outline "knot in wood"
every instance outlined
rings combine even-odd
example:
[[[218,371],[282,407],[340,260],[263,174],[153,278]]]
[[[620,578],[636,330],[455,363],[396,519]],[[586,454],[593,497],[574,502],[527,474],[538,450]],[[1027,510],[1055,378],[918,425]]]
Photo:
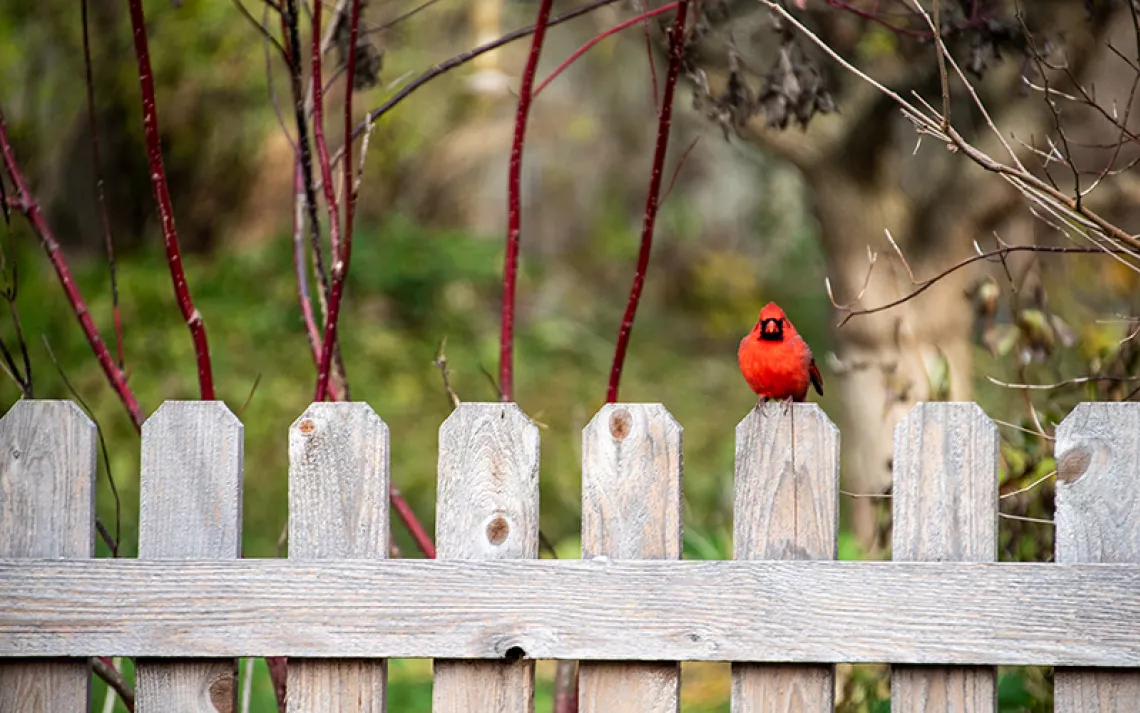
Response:
[[[503,516],[497,516],[487,525],[486,534],[488,542],[493,545],[498,546],[504,543],[510,534],[510,526],[508,521]]]
[[[1063,482],[1071,483],[1083,476],[1091,463],[1091,452],[1084,446],[1079,446],[1066,452],[1059,460],[1057,464],[1057,478]]]
[[[300,423],[298,428],[301,434],[306,435],[310,435],[316,428],[314,421],[310,418],[305,418]]]
[[[224,675],[215,679],[210,685],[209,690],[210,702],[214,709],[221,713],[233,713],[234,709],[235,689],[232,675]]]
[[[22,455],[21,451],[17,448],[13,448],[10,453],[13,460],[18,460]]]
[[[610,415],[610,431],[613,438],[619,441],[623,440],[629,435],[632,425],[632,419],[628,410],[624,408],[618,408]]]

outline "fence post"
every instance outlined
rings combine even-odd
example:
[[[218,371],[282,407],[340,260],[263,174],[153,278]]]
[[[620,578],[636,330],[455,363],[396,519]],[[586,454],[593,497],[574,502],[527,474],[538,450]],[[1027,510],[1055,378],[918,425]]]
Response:
[[[389,429],[367,403],[313,403],[289,429],[289,527],[288,554],[290,559],[387,559],[389,542],[388,488],[389,480]],[[325,660],[290,658],[288,664],[287,707],[289,713],[322,713],[327,711],[381,713],[386,710],[386,661],[382,659]]]
[[[1058,426],[1055,451],[1057,466],[1055,525],[1055,560],[1060,563],[1134,563],[1140,561],[1140,403],[1081,403]],[[1135,711],[1140,701],[1140,671],[1130,670],[1056,668],[1054,678],[1054,704],[1056,713],[1122,713]]]
[[[996,427],[976,403],[919,403],[895,427],[893,505],[893,560],[898,561],[946,561],[991,562],[997,560],[998,442]],[[892,713],[992,713],[997,709],[995,667],[891,666]]]
[[[661,404],[606,404],[583,430],[582,516],[582,559],[603,556],[615,559],[681,559],[683,518],[682,475],[682,428]],[[680,665],[675,662],[580,662],[580,713],[652,713],[679,712],[680,695]]]
[[[140,483],[139,559],[236,559],[241,553],[243,426],[222,401],[167,401],[143,425]],[[226,713],[236,710],[236,659],[138,660],[136,668],[136,710],[140,713]]]
[[[91,558],[94,553],[94,515],[96,464],[96,427],[76,405],[68,401],[37,401],[19,400],[0,421],[0,556],[14,558]],[[55,711],[81,711],[90,709],[90,667],[86,659],[0,660],[0,713],[51,713]]]
[[[438,559],[485,560],[537,558],[539,543],[539,436],[537,428],[515,403],[461,403],[440,426],[436,526]],[[521,649],[514,651],[507,641],[505,651],[509,659],[516,652],[524,659],[511,661],[434,661],[433,713],[527,713],[533,710],[534,664]]]
[[[736,427],[734,534],[734,558],[738,560],[829,560],[837,557],[840,433],[816,404],[793,404],[789,417],[782,402],[755,407]],[[832,711],[835,697],[834,665],[732,664],[732,713],[774,713],[782,711]]]

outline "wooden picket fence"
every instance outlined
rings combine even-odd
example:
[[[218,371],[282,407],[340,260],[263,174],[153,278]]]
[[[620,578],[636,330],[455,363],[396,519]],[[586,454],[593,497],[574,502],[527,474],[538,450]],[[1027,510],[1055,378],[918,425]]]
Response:
[[[389,560],[389,431],[367,404],[313,404],[289,431],[289,559],[240,559],[244,426],[219,402],[167,402],[144,424],[142,442],[138,559],[93,559],[96,428],[73,403],[21,400],[0,423],[0,713],[88,710],[91,656],[137,657],[137,711],[232,711],[235,705],[234,658],[287,656],[289,711],[385,711],[386,657],[433,657],[435,712],[533,712],[534,659],[580,659],[582,712],[679,711],[679,661],[732,661],[732,711],[831,711],[835,662],[891,663],[892,712],[996,711],[996,664],[1055,665],[1055,710],[1068,713],[1140,709],[1140,404],[1082,403],[1057,429],[1056,563],[996,563],[998,523],[998,435],[994,424],[972,403],[921,403],[899,424],[894,438],[893,562],[837,562],[840,434],[816,405],[770,405],[752,410],[736,429],[734,557],[732,561],[682,561],[682,428],[660,404],[607,404],[583,431],[582,560],[539,560],[539,431],[515,404],[464,403],[440,426],[436,560]]]

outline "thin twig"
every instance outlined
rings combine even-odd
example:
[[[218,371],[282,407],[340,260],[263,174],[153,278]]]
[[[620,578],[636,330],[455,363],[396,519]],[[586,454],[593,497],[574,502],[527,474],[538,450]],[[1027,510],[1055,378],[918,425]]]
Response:
[[[552,6],[552,0],[540,0],[529,54],[520,83],[512,147],[509,160],[507,193],[508,197],[507,220],[508,224],[504,262],[500,341],[499,387],[502,401],[513,401],[513,340],[521,225],[521,178],[522,160],[534,82]]]
[[[209,401],[215,398],[212,368],[206,332],[200,312],[194,306],[182,266],[181,253],[163,161],[153,77],[150,60],[145,18],[141,0],[128,0],[140,83],[144,129],[150,173],[162,230],[167,259],[179,308],[191,334],[195,350],[201,399]]]
[[[1027,522],[1050,525],[1054,525],[1055,524],[1053,520],[1016,515],[1002,512],[998,512],[999,516],[1002,518],[1019,521]]]
[[[1054,470],[1032,482],[1031,484],[1019,489],[999,496],[999,500],[1008,498],[1031,491],[1036,487],[1050,478],[1056,475],[1056,471]]]
[[[433,363],[440,371],[444,389],[452,408],[458,408],[461,403],[460,399],[450,383],[450,374],[447,364],[447,359],[445,351],[447,340],[446,334],[441,340]]]
[[[1073,378],[1050,384],[1032,384],[1004,382],[987,375],[987,380],[996,385],[1006,388],[1028,390],[1052,390],[1071,386],[1105,381],[1110,382],[1131,382],[1140,380],[1140,376],[1093,376]]]
[[[685,52],[688,0],[680,0],[668,38],[670,53],[658,118],[658,130],[644,215],[638,260],[625,312],[620,326],[611,367],[606,399],[607,403],[617,402],[624,361],[650,258],[656,219],[658,213],[660,189],[670,134],[674,93]]]
[[[119,543],[121,539],[121,501],[113,475],[107,446],[101,424],[95,414],[70,381],[56,357],[45,334],[41,336],[46,350],[61,379],[71,395],[86,413],[95,425],[101,453],[107,475],[108,483],[113,497],[115,509],[115,530],[113,536],[106,532],[98,516],[96,516],[96,524],[114,558],[119,557]]]
[[[322,56],[321,41],[321,17],[323,13],[321,5],[317,4],[312,14],[312,78],[310,82],[312,87],[313,123],[314,138],[329,217],[330,252],[335,258],[339,253],[340,236],[339,213],[334,191],[328,151],[324,133],[321,60]],[[350,86],[346,91],[352,91]],[[334,22],[338,19],[334,15]]]
[[[633,25],[646,21],[650,18],[676,9],[680,2],[674,1],[624,21],[596,35],[580,47],[550,73],[534,90],[533,97],[537,98],[544,88],[576,60],[600,41],[616,33]]]
[[[87,104],[91,141],[96,194],[100,210],[103,228],[105,249],[107,256],[110,280],[117,361],[120,370],[124,370],[124,359],[123,336],[112,231],[105,198],[104,183],[99,144],[97,116],[94,95],[93,68],[90,49],[88,14],[88,0],[81,0],[81,12]]]

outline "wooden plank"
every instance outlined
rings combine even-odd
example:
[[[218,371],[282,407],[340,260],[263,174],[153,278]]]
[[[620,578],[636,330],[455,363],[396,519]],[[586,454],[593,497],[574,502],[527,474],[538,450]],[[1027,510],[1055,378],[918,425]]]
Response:
[[[502,560],[537,558],[539,545],[539,436],[537,428],[515,403],[463,403],[457,407],[440,427],[436,529],[437,557],[443,560]],[[437,659],[433,666],[433,711],[437,713],[483,711],[490,713],[531,713],[534,709],[534,661],[521,658],[526,655],[525,645],[509,636],[499,639],[499,657],[516,660],[465,662]]]
[[[682,428],[661,404],[606,404],[583,430],[582,558],[604,557],[627,559],[679,560],[682,555]],[[617,662],[622,656],[610,654],[611,661],[582,663],[579,667],[579,710],[583,713],[642,711],[648,713],[680,711],[680,665],[675,662]],[[643,618],[648,612],[630,613]]]
[[[919,403],[895,428],[892,558],[897,561],[945,561],[994,562],[997,554],[998,482],[998,440],[996,426],[975,403]],[[893,713],[992,713],[997,710],[996,671],[993,667],[923,667],[891,666],[891,704]]]
[[[0,556],[12,558],[91,558],[94,554],[94,517],[96,466],[96,427],[76,405],[67,401],[20,401],[0,420]],[[90,667],[86,660],[0,662],[0,713],[47,713],[60,710],[87,710],[90,706]]]
[[[769,561],[618,561],[596,560],[442,561],[414,560],[306,562],[274,559],[225,561],[96,560],[92,561],[0,560],[0,656],[116,656],[223,657],[240,656],[503,658],[510,652],[534,659],[747,661],[799,663],[822,662],[982,665],[1015,664],[1140,667],[1140,564]],[[1025,601],[1033,601],[1034,617],[1025,617]]]
[[[1140,563],[1140,403],[1085,403],[1077,406],[1058,428],[1055,450],[1057,460],[1055,560],[1064,563],[1090,562],[1119,563]],[[1140,700],[1140,671],[1056,669],[1054,679],[1054,705],[1057,713],[1122,713],[1135,711]]]
[[[243,426],[222,401],[167,401],[143,424],[140,472],[139,560],[236,559],[241,553]],[[143,713],[166,711],[210,713],[236,711],[237,660],[232,658],[208,660],[160,661],[141,659],[136,662],[136,712]]]
[[[389,546],[389,429],[367,403],[313,403],[289,430],[289,558],[312,560],[344,559],[387,559]],[[321,712],[338,713],[356,712],[381,713],[386,710],[387,667],[384,659],[355,659],[321,660],[291,658],[288,665],[287,706],[289,713]]]
[[[840,435],[836,427],[816,404],[794,404],[770,403],[755,408],[737,425],[734,508],[734,558],[738,560],[833,560],[837,557]],[[732,667],[732,713],[757,713],[833,711],[835,699],[834,665],[799,666],[734,663]]]

